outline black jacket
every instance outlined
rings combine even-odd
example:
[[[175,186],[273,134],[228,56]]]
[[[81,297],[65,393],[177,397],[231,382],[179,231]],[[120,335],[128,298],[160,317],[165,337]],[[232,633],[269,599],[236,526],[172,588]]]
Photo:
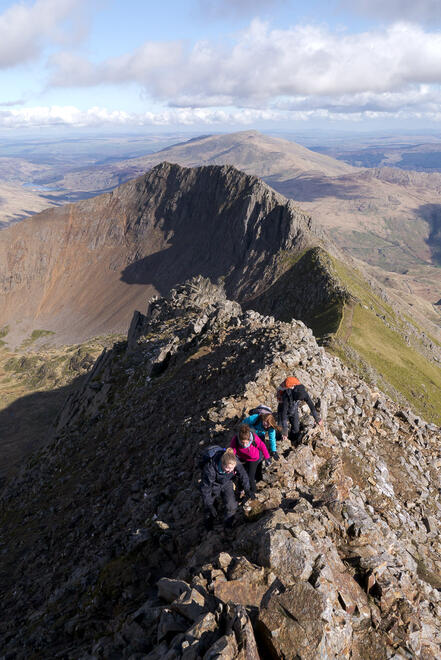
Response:
[[[282,427],[282,430],[285,436],[288,431],[288,417],[298,416],[298,402],[302,400],[306,402],[316,423],[320,422],[320,417],[304,385],[300,384],[292,388],[283,392],[282,399],[282,403],[280,404],[279,423]]]
[[[250,490],[249,478],[244,468],[241,463],[237,460],[235,471],[228,473],[221,473],[218,468],[219,462],[224,450],[221,450],[215,454],[204,466],[202,470],[202,480],[200,488],[205,509],[212,509],[214,498],[220,493],[225,485],[238,475],[242,488],[248,494]]]

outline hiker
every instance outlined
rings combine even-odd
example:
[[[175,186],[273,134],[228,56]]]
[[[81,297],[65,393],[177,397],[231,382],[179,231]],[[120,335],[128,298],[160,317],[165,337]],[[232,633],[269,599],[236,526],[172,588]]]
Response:
[[[276,431],[280,432],[281,428],[277,425],[271,409],[263,404],[259,404],[256,408],[251,409],[249,412],[249,416],[244,419],[242,423],[248,425],[255,434],[265,443],[266,432],[268,436],[270,452],[271,457],[275,460],[279,460],[279,456],[277,452],[276,437]]]
[[[204,526],[208,530],[213,528],[214,521],[217,517],[217,512],[213,502],[220,494],[225,507],[224,524],[225,528],[231,528],[234,522],[234,518],[237,508],[237,504],[233,486],[233,479],[237,474],[247,499],[251,495],[248,475],[236,456],[234,450],[230,448],[226,449],[217,446],[213,446],[206,449],[202,457],[202,479],[200,488],[204,506]]]
[[[288,421],[291,423],[291,429],[290,438],[294,445],[299,444],[301,436],[300,429],[299,412],[298,408],[299,402],[306,402],[316,423],[321,425],[322,421],[319,414],[304,385],[296,378],[291,376],[286,378],[279,386],[277,391],[278,407],[278,422],[282,429],[282,440],[288,440]]]
[[[246,468],[249,478],[251,495],[254,497],[256,492],[256,472],[263,460],[267,466],[271,463],[271,458],[265,444],[250,428],[247,424],[241,424],[238,434],[233,437],[230,446],[234,451],[238,458]]]

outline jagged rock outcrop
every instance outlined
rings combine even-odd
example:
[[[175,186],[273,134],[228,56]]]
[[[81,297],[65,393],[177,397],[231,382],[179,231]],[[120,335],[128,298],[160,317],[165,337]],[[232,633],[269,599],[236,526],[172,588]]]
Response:
[[[0,326],[10,324],[10,338],[18,321],[23,328],[36,326],[57,332],[52,341],[71,343],[104,333],[125,331],[134,308],[143,306],[154,293],[166,294],[174,285],[200,273],[214,280],[222,277],[228,295],[234,299],[245,300],[261,292],[272,282],[279,267],[278,255],[282,251],[296,253],[320,241],[323,232],[312,224],[310,217],[255,177],[246,175],[231,166],[188,168],[162,163],[144,175],[96,198],[45,211],[0,233]]]
[[[105,352],[81,390],[70,399],[60,417],[55,441],[35,455],[2,495],[2,568],[0,579],[4,616],[0,629],[3,652],[8,659],[33,657],[162,659],[233,658],[438,658],[441,653],[440,436],[438,429],[374,391],[316,343],[311,331],[301,322],[284,323],[241,307],[208,281],[200,278],[175,288],[167,297],[151,300],[146,316],[136,313],[128,340]],[[304,417],[306,435],[298,448],[280,442],[281,459],[266,469],[256,499],[243,505],[236,528],[226,533],[219,524],[211,533],[203,530],[197,457],[202,446],[227,443],[244,413],[262,400],[275,407],[275,387],[287,373],[296,373],[315,398],[320,397],[324,428],[312,428],[310,416]]]

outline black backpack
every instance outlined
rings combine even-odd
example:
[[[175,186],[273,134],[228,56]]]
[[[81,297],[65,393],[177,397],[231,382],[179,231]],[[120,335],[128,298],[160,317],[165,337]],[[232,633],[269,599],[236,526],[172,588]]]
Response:
[[[248,413],[249,415],[256,414],[274,414],[272,410],[267,406],[263,404],[257,404],[259,405],[254,408],[249,410]]]
[[[202,450],[200,454],[198,464],[201,469],[212,459],[214,455],[220,451],[224,452],[226,449],[217,445],[210,445]]]

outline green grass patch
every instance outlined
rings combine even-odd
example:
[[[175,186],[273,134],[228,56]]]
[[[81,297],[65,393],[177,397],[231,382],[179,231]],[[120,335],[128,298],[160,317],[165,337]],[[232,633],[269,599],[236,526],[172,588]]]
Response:
[[[395,315],[391,306],[384,301],[381,297],[375,294],[372,288],[359,271],[353,268],[350,268],[337,259],[332,257],[332,267],[338,280],[347,288],[351,295],[362,303],[370,307],[377,313],[386,317],[391,321],[395,321]]]
[[[306,318],[304,322],[313,330],[315,337],[320,339],[329,334],[334,334],[338,332],[343,316],[344,304],[340,301],[336,301],[330,303],[319,312],[313,315],[309,318]]]
[[[360,272],[347,266],[337,259],[332,258],[332,267],[337,278],[353,296],[354,302],[345,304],[340,323],[329,348],[365,380],[379,387],[395,400],[399,401],[405,399],[413,409],[426,419],[439,424],[441,420],[441,371],[414,347],[410,345],[406,337],[413,327],[417,338],[421,330],[409,316],[397,317],[392,307],[375,292]]]
[[[432,343],[440,347],[441,347],[441,342],[436,338],[432,335],[428,333],[426,333],[428,337]]]
[[[7,325],[0,328],[0,338],[3,338],[7,336],[9,332],[10,329],[8,325]]]
[[[21,343],[20,350],[28,348],[30,346],[36,341],[42,337],[53,335],[56,333],[49,330],[39,329],[35,329],[37,330],[33,330],[30,336]]]
[[[54,332],[49,330],[37,329],[33,331],[32,331],[30,339],[32,340],[30,341],[35,341],[40,338],[46,336],[53,335],[56,333]]]
[[[415,410],[425,418],[441,424],[441,371],[413,348],[407,345],[403,337],[396,331],[386,326],[382,319],[360,305],[355,305],[353,311],[350,335],[347,339],[348,344],[357,351],[364,360],[370,365],[395,389],[402,394]]]
[[[417,350],[421,329],[408,317],[400,317],[383,297],[380,289],[373,288],[360,271],[333,257],[319,247],[314,247],[297,254],[282,253],[281,271],[286,269],[273,286],[249,304],[263,314],[270,314],[283,321],[299,318],[312,329],[316,338],[326,343],[330,350],[367,382],[385,392],[396,401],[403,405],[407,402],[412,408],[426,419],[437,423],[441,423],[441,371]]]

